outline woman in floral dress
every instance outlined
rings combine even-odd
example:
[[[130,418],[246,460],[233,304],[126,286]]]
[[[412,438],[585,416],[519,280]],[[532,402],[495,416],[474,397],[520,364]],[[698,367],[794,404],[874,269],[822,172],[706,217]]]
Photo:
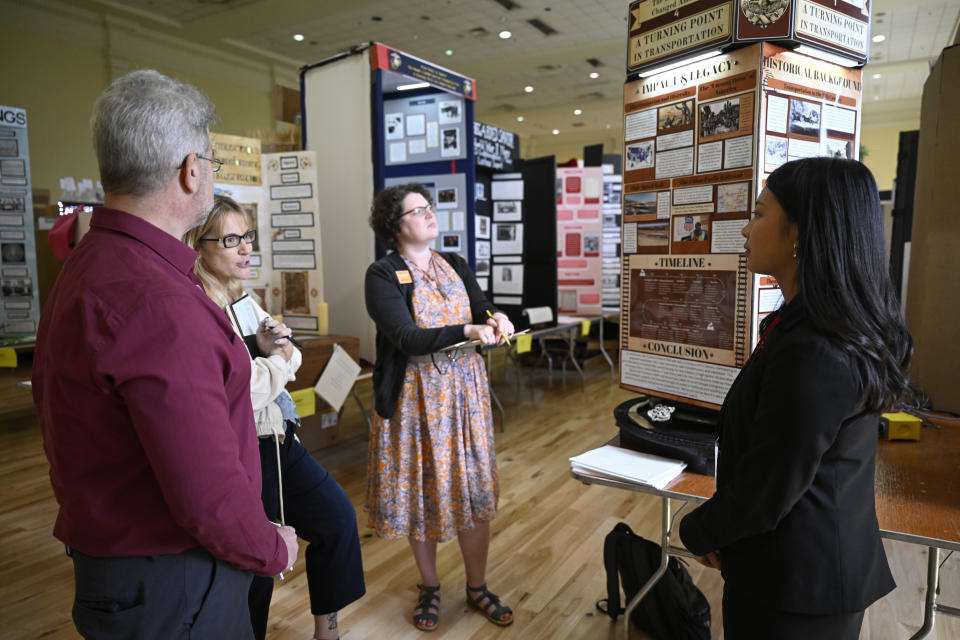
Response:
[[[376,414],[369,441],[367,505],[370,527],[384,538],[407,537],[421,576],[418,602],[413,617],[414,625],[425,631],[436,630],[439,615],[440,587],[436,561],[437,543],[458,536],[467,578],[467,601],[497,625],[513,623],[512,611],[486,588],[486,567],[491,521],[496,515],[499,490],[487,377],[482,358],[473,348],[443,350],[468,339],[492,346],[513,335],[514,328],[508,318],[487,301],[467,263],[456,253],[437,253],[430,248],[439,231],[427,189],[416,183],[385,188],[374,200],[369,222],[385,247],[394,251],[368,267],[365,280],[366,306],[377,328],[374,388]]]

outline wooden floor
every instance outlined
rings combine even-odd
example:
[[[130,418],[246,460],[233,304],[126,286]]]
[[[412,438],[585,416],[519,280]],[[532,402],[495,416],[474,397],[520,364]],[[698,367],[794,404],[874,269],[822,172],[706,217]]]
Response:
[[[588,363],[586,392],[581,392],[577,377],[569,377],[565,387],[556,374],[551,386],[544,371],[535,372],[532,386],[494,364],[494,383],[507,410],[506,432],[496,434],[501,481],[500,513],[494,523],[488,575],[489,586],[514,608],[517,622],[509,628],[497,628],[464,605],[464,575],[456,542],[442,544],[439,553],[443,600],[439,630],[426,637],[409,622],[418,578],[406,541],[383,541],[370,534],[362,508],[367,443],[359,436],[314,454],[338,479],[358,509],[368,594],[340,614],[343,638],[438,639],[612,639],[620,635],[622,621],[614,625],[594,608],[595,601],[604,596],[605,578],[602,563],[602,538],[619,521],[626,521],[640,534],[654,539],[659,531],[659,503],[655,498],[577,482],[569,477],[569,457],[600,445],[614,434],[612,407],[632,394],[616,387],[603,360],[595,358]],[[16,370],[0,370],[0,637],[21,639],[77,637],[69,617],[72,599],[72,564],[51,534],[56,511],[28,388],[18,383],[29,378],[28,361]],[[925,549],[911,544],[885,543],[899,588],[869,609],[860,638],[869,640],[907,638],[921,625],[926,561]],[[302,559],[275,591],[268,637],[274,640],[309,640],[313,629]],[[713,638],[721,638],[720,598],[722,583],[717,572],[694,565],[690,569],[696,583],[705,592],[713,610]],[[960,582],[956,556],[943,562],[941,599],[947,604],[960,605]],[[960,620],[940,615],[931,639],[960,638]],[[355,405],[347,404],[342,425],[360,432],[361,418]],[[369,407],[369,383],[360,394]]]

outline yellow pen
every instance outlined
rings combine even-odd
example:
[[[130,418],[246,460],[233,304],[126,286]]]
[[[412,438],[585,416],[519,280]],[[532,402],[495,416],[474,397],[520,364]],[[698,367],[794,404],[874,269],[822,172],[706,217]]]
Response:
[[[510,339],[505,335],[503,335],[504,338],[508,346],[511,346]],[[486,312],[488,316],[492,319],[493,319],[493,315],[488,309]]]

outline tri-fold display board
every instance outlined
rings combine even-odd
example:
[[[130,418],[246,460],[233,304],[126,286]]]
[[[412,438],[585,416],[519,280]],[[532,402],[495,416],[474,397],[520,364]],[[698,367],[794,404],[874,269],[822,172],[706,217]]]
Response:
[[[758,321],[777,307],[782,299],[774,280],[747,272],[741,231],[770,172],[788,160],[816,156],[858,157],[861,101],[861,71],[836,65],[767,43],[760,43],[654,75],[627,81],[624,90],[625,131],[622,229],[621,386],[696,405],[717,408],[756,340]]]

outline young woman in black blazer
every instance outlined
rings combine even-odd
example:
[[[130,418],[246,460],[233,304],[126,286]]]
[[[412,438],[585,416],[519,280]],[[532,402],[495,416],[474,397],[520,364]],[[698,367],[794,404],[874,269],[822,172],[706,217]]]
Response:
[[[749,638],[856,640],[866,607],[895,588],[881,542],[874,503],[874,477],[878,412],[895,404],[908,388],[906,368],[913,348],[887,273],[878,191],[870,171],[858,161],[827,158],[811,158],[786,163],[770,175],[756,203],[755,214],[743,231],[748,269],[777,278],[785,303],[762,321],[758,345],[727,394],[720,417],[717,489],[713,497],[680,521],[680,539],[705,565],[720,569],[724,578],[723,619],[726,640]]]

